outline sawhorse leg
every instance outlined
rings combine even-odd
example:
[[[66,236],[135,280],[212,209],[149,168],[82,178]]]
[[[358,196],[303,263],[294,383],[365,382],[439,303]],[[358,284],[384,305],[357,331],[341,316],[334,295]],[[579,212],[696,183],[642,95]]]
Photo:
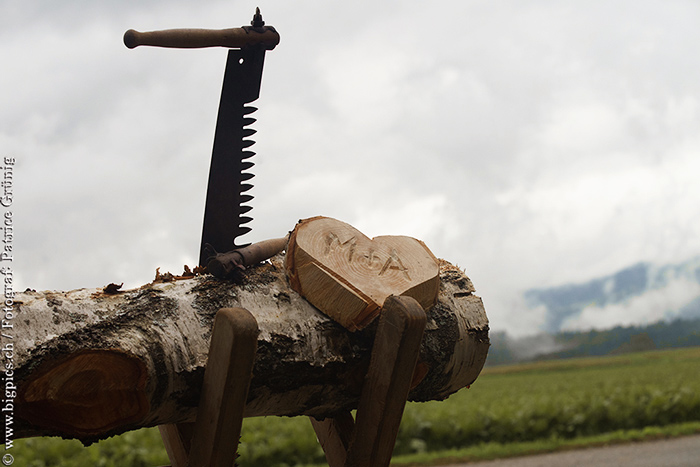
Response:
[[[218,311],[215,318],[196,422],[159,426],[160,430],[172,467],[231,467],[234,463],[239,441],[244,410],[251,378],[259,331],[256,320],[247,310],[239,308],[225,308]]]
[[[329,467],[388,467],[390,461],[419,353],[422,338],[426,323],[426,315],[419,303],[414,298],[390,296],[385,302],[380,314],[378,327],[372,350],[369,368],[364,383],[354,422],[349,412],[320,421],[310,418],[318,439],[325,452]]]

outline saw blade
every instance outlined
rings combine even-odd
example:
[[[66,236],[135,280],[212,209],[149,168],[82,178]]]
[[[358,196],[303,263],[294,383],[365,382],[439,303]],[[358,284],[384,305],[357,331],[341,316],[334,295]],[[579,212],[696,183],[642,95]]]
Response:
[[[257,120],[249,116],[258,109],[247,105],[259,97],[265,51],[264,47],[250,47],[243,49],[231,49],[228,53],[215,132],[208,183],[199,261],[200,266],[205,266],[208,259],[217,252],[225,252],[244,246],[237,244],[237,238],[250,231],[250,227],[243,225],[250,222],[253,218],[243,215],[251,210],[251,206],[244,205],[253,198],[248,192],[253,184],[247,183],[254,175],[247,171],[254,165],[248,159],[256,153],[246,149],[254,144],[253,140],[247,139],[256,132],[250,126]]]

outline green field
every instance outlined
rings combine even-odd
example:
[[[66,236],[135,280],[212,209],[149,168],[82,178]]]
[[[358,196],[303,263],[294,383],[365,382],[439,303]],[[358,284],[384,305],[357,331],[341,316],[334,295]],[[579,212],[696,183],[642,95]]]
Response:
[[[700,347],[630,354],[621,356],[563,360],[489,368],[484,370],[472,388],[462,390],[445,401],[408,404],[401,427],[395,453],[397,463],[433,462],[441,457],[462,458],[486,458],[588,443],[596,444],[655,436],[663,436],[700,431]],[[168,463],[156,428],[129,433],[83,449],[79,442],[45,438],[18,440],[11,451],[15,458],[15,466],[97,466],[152,467]],[[269,417],[244,420],[240,466],[295,466],[321,464],[325,459],[306,418]]]

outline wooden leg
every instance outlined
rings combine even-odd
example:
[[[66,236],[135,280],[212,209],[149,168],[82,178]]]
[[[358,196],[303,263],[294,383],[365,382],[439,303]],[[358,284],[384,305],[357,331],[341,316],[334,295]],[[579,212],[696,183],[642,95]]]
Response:
[[[238,308],[220,309],[215,318],[208,359],[196,421],[192,424],[165,425],[160,427],[165,446],[173,467],[231,467],[234,463],[240,436],[243,413],[249,387],[257,344],[258,328],[255,318],[246,310]]]
[[[194,423],[180,423],[176,424],[161,425],[158,427],[168,456],[171,462],[171,466],[166,467],[186,467],[189,454],[194,427]]]
[[[353,428],[347,420],[349,414],[336,418],[327,419],[322,422],[311,420],[319,440],[324,449],[330,467],[385,467],[389,465],[399,427],[412,379],[426,322],[425,311],[414,298],[390,296],[385,302],[379,318],[379,322],[370,360],[370,365],[365,380]]]
[[[224,308],[217,312],[213,329],[208,360],[189,458],[188,467],[231,467],[234,463],[240,436],[244,409],[252,373],[259,331],[255,318],[246,310],[239,308]]]
[[[347,411],[335,417],[330,417],[320,421],[310,416],[310,420],[315,431],[319,442],[324,451],[329,467],[344,467],[346,460],[347,452],[351,439],[354,427],[354,421],[351,413]]]

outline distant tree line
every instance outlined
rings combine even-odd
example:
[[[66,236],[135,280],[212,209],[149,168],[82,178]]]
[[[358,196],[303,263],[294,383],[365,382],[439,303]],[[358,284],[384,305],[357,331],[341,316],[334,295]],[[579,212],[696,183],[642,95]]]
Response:
[[[679,319],[669,322],[662,321],[644,326],[618,326],[609,330],[578,332],[561,332],[533,338],[519,339],[510,337],[506,332],[491,333],[491,345],[486,365],[495,365],[528,361],[570,358],[588,356],[598,356],[656,349],[700,346],[700,318],[696,319]],[[538,352],[536,346],[546,339],[549,343],[544,351]],[[532,341],[532,347],[528,348],[527,341]]]

